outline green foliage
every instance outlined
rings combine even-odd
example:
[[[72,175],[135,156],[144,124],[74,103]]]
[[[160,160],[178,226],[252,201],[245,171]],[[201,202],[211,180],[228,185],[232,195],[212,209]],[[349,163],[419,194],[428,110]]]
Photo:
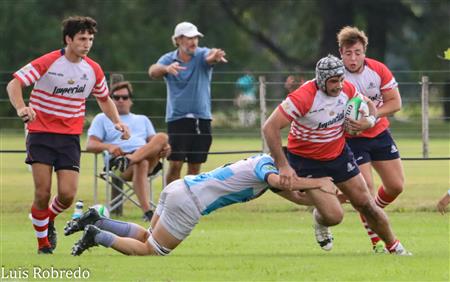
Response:
[[[120,72],[125,74],[125,78],[134,82],[137,98],[158,98],[159,100],[150,104],[135,103],[136,112],[159,117],[164,117],[166,89],[162,80],[152,82],[146,73],[149,66],[163,54],[174,49],[170,40],[175,24],[185,20],[194,22],[205,35],[199,45],[224,48],[230,63],[217,66],[214,73],[212,91],[213,98],[234,98],[236,93],[233,84],[243,71],[250,71],[256,75],[265,74],[269,82],[278,82],[273,92],[276,99],[284,97],[281,83],[290,72],[302,73],[308,80],[312,75],[303,71],[312,69],[317,58],[325,54],[319,54],[322,33],[328,23],[323,17],[326,9],[333,6],[324,1],[286,1],[180,0],[157,1],[135,0],[94,0],[90,1],[52,0],[2,0],[0,4],[0,38],[2,49],[0,53],[0,116],[15,117],[15,112],[8,103],[5,87],[13,72],[33,59],[45,53],[62,47],[60,26],[61,20],[70,15],[80,14],[94,17],[98,22],[98,32],[90,56],[99,62],[106,72]],[[448,1],[443,0],[427,1],[410,1],[394,0],[374,11],[374,7],[383,5],[377,2],[349,0],[345,2],[352,5],[352,17],[346,20],[368,30],[379,31],[368,18],[373,13],[392,8],[396,14],[384,13],[387,41],[385,46],[374,39],[369,45],[369,56],[372,48],[384,48],[382,53],[387,53],[384,62],[393,69],[419,69],[448,70],[448,61],[436,59],[436,54],[440,54],[450,46],[448,11]],[[420,81],[421,73],[395,73],[398,81],[410,83]],[[430,81],[443,83],[448,79],[448,73],[431,73]],[[408,85],[401,85],[406,96],[415,97],[421,91],[409,91]],[[90,114],[98,112],[98,107],[87,107]],[[238,21],[233,20],[224,7],[228,7]],[[30,89],[26,89],[24,96],[28,96]],[[344,16],[334,13],[337,18]],[[340,27],[327,27],[334,30]]]

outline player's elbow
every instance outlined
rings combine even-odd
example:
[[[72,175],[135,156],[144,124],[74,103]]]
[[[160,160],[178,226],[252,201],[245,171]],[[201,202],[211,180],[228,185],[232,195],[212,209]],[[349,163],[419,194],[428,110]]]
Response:
[[[19,81],[15,78],[14,77],[7,85],[6,90],[9,96],[11,97],[17,90],[21,88],[21,85]]]
[[[272,124],[274,123],[269,120],[267,120],[264,124],[262,129],[263,133],[263,134],[267,139],[267,135],[268,137],[275,129],[274,125]]]

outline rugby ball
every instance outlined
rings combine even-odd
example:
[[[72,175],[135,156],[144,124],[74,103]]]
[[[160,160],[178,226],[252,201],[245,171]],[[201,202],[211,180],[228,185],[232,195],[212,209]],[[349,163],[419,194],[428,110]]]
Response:
[[[369,111],[367,103],[360,96],[356,96],[348,101],[346,105],[344,116],[345,116],[345,123],[347,122],[349,118],[355,120],[359,120],[363,117],[368,115]],[[361,132],[359,131],[355,131],[349,130],[346,125],[345,128],[346,132],[350,134],[351,135],[357,135]]]
[[[92,208],[96,209],[100,216],[107,218],[111,217],[110,216],[109,209],[108,211],[107,207],[101,204],[98,204],[91,207]]]

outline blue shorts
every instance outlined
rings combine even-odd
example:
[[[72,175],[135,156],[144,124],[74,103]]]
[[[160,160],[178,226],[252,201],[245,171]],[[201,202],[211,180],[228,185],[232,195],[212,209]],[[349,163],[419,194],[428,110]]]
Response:
[[[378,161],[391,160],[401,158],[397,147],[388,129],[373,138],[367,138],[363,137],[359,138],[350,138],[346,139],[347,144],[351,149],[355,157],[357,164],[360,165],[373,161]]]
[[[333,160],[327,161],[323,161],[305,158],[288,152],[287,155],[289,163],[296,172],[298,176],[312,178],[329,177],[333,178],[334,183],[338,183],[343,182],[359,174],[360,172],[355,160],[352,152],[346,144],[344,149],[340,155]]]
[[[29,133],[27,136],[26,146],[27,150],[27,156],[25,163],[30,164],[37,163],[41,163],[53,166],[55,171],[62,170],[71,170],[79,172],[81,151],[80,146],[80,139],[78,135],[71,135],[51,133]]]

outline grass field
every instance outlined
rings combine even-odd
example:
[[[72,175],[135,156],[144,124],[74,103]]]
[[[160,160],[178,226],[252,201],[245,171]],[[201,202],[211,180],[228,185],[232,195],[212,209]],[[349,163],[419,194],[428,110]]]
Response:
[[[58,217],[56,223],[59,234],[59,244],[54,256],[39,256],[35,254],[36,244],[31,224],[27,216],[33,194],[31,174],[23,163],[24,154],[0,154],[0,263],[5,274],[9,271],[30,271],[27,280],[34,281],[33,267],[75,270],[79,267],[89,272],[89,281],[275,281],[449,281],[449,215],[442,216],[434,211],[435,202],[449,187],[449,161],[404,161],[407,184],[404,192],[396,202],[387,208],[395,232],[407,248],[414,253],[414,257],[400,257],[389,255],[376,255],[371,252],[369,241],[358,219],[358,215],[347,205],[344,222],[333,229],[335,240],[334,249],[327,254],[316,245],[311,224],[311,215],[308,209],[291,204],[268,192],[260,198],[249,203],[228,207],[203,218],[190,237],[167,257],[126,257],[105,248],[96,248],[80,257],[69,256],[71,245],[79,238],[79,234],[63,238],[61,229],[73,210]],[[88,205],[92,204],[93,170],[93,155],[83,154],[78,199],[83,199]],[[212,151],[253,150],[260,148],[261,141],[254,138],[215,138]],[[23,150],[23,135],[2,131],[0,135],[0,150]],[[421,143],[416,139],[397,139],[403,157],[420,157]],[[449,156],[449,140],[444,138],[431,140],[430,151],[432,157]],[[226,162],[238,160],[246,155],[212,155],[204,169],[210,169]],[[127,203],[123,219],[145,225],[140,218],[140,212]],[[2,280],[17,281],[22,279],[7,279]]]

